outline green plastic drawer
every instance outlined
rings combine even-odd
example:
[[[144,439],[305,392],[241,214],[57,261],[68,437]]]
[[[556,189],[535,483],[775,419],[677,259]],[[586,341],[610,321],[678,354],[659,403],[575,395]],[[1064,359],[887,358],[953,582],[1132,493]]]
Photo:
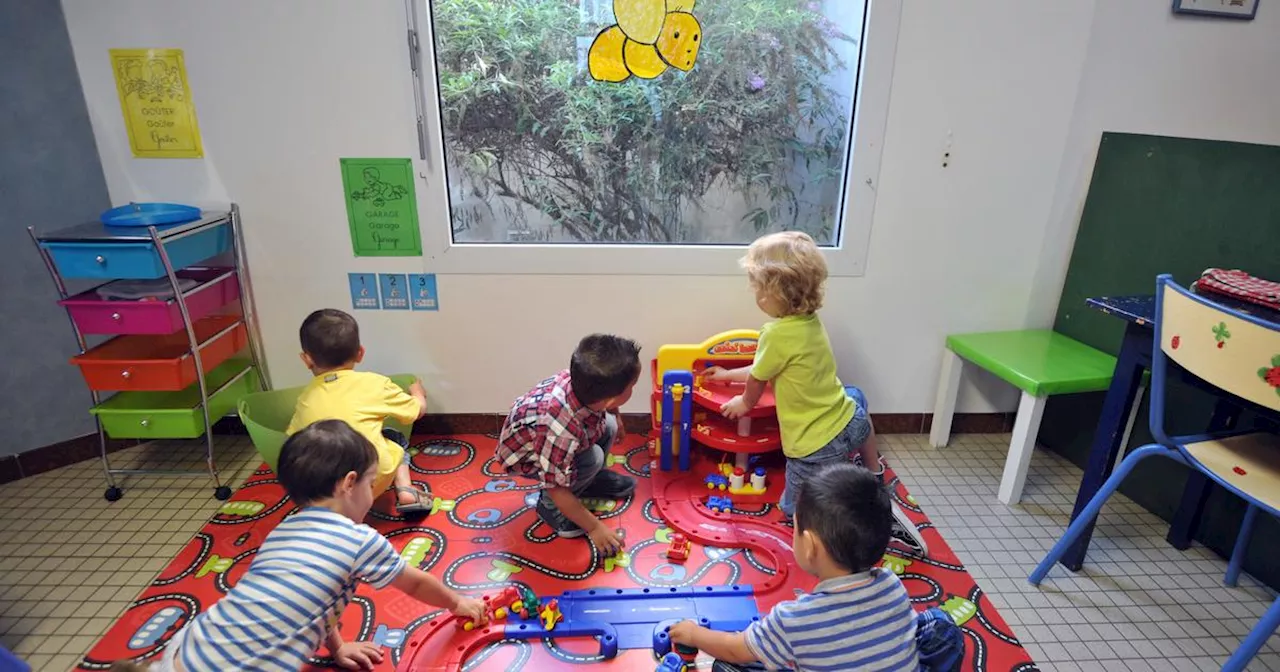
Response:
[[[199,406],[200,392],[197,384],[179,392],[120,392],[91,410],[99,419],[109,437],[121,439],[165,439],[198,438],[204,435],[203,415]],[[256,370],[251,370],[213,396],[208,404],[210,421],[216,421],[233,411],[241,397],[259,389]],[[251,363],[244,359],[231,359],[209,373],[206,381],[210,390],[216,389],[242,372]]]

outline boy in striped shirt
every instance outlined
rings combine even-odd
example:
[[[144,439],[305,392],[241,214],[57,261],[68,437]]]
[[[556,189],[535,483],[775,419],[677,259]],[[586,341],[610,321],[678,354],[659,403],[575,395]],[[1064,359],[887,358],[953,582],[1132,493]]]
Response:
[[[913,672],[921,668],[916,641],[917,617],[905,588],[894,573],[873,566],[883,557],[889,541],[892,516],[889,496],[873,473],[849,463],[832,463],[801,484],[796,501],[793,547],[798,566],[820,578],[812,593],[776,605],[770,613],[741,633],[714,632],[687,620],[670,628],[671,641],[700,649],[719,660],[717,669],[724,669],[723,663],[746,664],[758,661],[769,669],[793,669],[803,671],[840,671],[865,670]]]
[[[460,595],[426,572],[406,564],[385,537],[362,523],[373,501],[372,483],[378,471],[378,454],[370,441],[341,420],[325,420],[310,425],[288,438],[279,457],[278,477],[300,510],[282,521],[266,538],[249,568],[229,593],[193,619],[171,639],[157,668],[163,672],[210,672],[236,669],[262,671],[298,671],[325,641],[331,658],[342,668],[371,669],[384,658],[380,648],[371,642],[346,642],[336,626],[360,581],[378,588],[392,586],[425,603],[446,608],[458,616],[487,621],[483,602]]]

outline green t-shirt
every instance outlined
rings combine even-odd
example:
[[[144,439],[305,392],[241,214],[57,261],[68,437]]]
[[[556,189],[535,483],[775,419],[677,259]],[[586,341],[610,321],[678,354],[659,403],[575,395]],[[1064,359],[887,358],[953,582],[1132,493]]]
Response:
[[[836,437],[852,419],[856,410],[855,402],[847,396],[836,374],[837,367],[826,331],[816,314],[785,316],[762,326],[751,372],[753,378],[763,381],[772,381],[781,433],[784,455],[794,458],[805,457],[820,449]]]

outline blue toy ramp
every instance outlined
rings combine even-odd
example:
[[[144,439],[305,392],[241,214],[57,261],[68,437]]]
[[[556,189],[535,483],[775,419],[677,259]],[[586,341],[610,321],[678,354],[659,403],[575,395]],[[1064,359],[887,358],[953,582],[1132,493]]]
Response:
[[[558,600],[566,623],[602,622],[609,624],[616,630],[619,650],[652,648],[663,640],[670,625],[685,619],[693,620],[713,630],[736,631],[744,629],[759,617],[752,586],[713,586],[629,589],[591,589],[565,592]]]

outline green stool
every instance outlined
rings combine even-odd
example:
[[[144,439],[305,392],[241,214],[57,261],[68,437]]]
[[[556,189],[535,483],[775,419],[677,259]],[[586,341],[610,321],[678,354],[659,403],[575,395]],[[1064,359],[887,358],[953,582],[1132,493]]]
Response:
[[[280,452],[287,437],[285,431],[293,415],[298,397],[305,386],[247,394],[239,399],[238,414],[259,454],[272,470],[276,470]],[[414,375],[399,374],[388,376],[392,381],[406,390],[418,378]],[[389,418],[384,424],[410,437],[412,428]]]
[[[942,447],[948,443],[961,376],[966,362],[992,373],[1022,391],[1009,452],[998,493],[999,499],[1006,504],[1016,504],[1020,499],[1045,405],[1050,395],[1101,391],[1109,388],[1116,361],[1115,357],[1050,330],[1030,330],[953,335],[947,337],[930,438],[931,446]]]

